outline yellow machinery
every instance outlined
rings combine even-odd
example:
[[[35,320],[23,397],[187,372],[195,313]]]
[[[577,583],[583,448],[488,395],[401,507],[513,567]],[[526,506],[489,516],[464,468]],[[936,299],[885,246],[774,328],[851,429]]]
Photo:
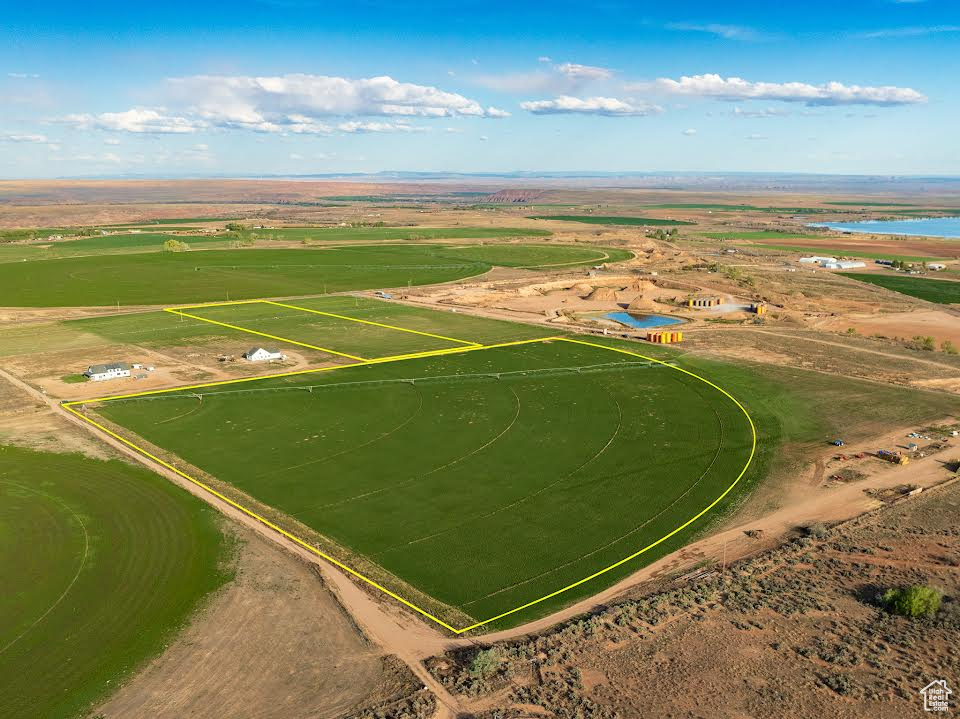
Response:
[[[678,331],[649,331],[646,336],[647,341],[654,343],[667,344],[681,342],[682,340],[683,333]]]

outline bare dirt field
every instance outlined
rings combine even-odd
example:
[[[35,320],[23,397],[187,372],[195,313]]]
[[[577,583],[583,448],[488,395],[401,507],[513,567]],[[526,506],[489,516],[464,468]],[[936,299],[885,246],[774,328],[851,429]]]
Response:
[[[861,334],[869,336],[880,335],[887,337],[898,337],[911,338],[918,335],[935,337],[938,344],[947,339],[960,347],[960,313],[954,311],[927,310],[902,313],[893,313],[881,315],[849,315],[842,318],[830,318],[817,325],[822,328],[837,331],[845,331],[851,327]]]
[[[955,242],[924,238],[888,239],[864,234],[863,239],[851,239],[848,235],[841,239],[832,236],[826,237],[822,240],[791,239],[786,236],[782,242],[772,238],[764,243],[773,245],[780,244],[785,246],[806,248],[812,251],[823,252],[823,248],[874,253],[888,253],[892,255],[925,256],[944,258],[960,258],[960,246]]]

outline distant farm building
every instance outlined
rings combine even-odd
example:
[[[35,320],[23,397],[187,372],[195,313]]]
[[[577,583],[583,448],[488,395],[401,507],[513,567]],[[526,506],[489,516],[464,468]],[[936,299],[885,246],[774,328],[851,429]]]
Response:
[[[646,336],[646,340],[653,343],[666,344],[681,342],[683,337],[683,333],[679,331],[649,331]]]
[[[934,271],[941,271],[945,269],[947,265],[940,263],[930,263],[926,265],[928,269]]]
[[[799,262],[805,264],[817,264],[826,269],[838,269],[843,270],[861,268],[867,266],[863,261],[844,260],[838,260],[837,258],[822,256],[813,256],[809,257],[800,258]]]
[[[687,306],[693,308],[710,308],[718,306],[721,304],[721,297],[712,296],[710,297],[696,297],[688,298],[687,302]]]
[[[253,347],[246,352],[243,356],[247,361],[261,361],[280,360],[285,359],[285,355],[277,350],[260,347]]]
[[[764,315],[767,310],[766,304],[761,302],[756,303],[752,303],[750,306],[750,311],[758,315]]]
[[[833,269],[846,270],[866,267],[866,263],[859,261],[833,261],[835,262],[823,263],[822,266],[826,269]]]
[[[123,361],[103,364],[92,365],[83,373],[92,381],[101,381],[124,377],[129,377],[131,374],[131,366]]]

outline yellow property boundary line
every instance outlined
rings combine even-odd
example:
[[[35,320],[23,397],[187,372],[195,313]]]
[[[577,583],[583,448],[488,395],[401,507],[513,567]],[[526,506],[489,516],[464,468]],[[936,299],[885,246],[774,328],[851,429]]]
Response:
[[[476,345],[365,360],[353,364],[207,383],[196,385],[67,402],[60,404],[65,410],[199,487],[208,493],[353,576],[399,602],[419,614],[457,635],[476,629],[551,599],[612,571],[635,559],[676,535],[704,516],[728,495],[742,479],[751,465],[756,453],[757,443],[757,429],[747,409],[726,390],[697,374],[664,361],[624,349],[566,337],[549,337],[486,345]],[[191,476],[73,408],[77,405],[175,392],[229,384],[328,371],[362,365],[368,365],[545,342],[563,341],[602,349],[640,358],[682,373],[703,382],[728,398],[740,409],[749,424],[752,439],[749,457],[738,475],[722,493],[690,519],[662,537],[633,553],[575,582],[507,611],[465,627],[456,628],[368,577],[345,564],[197,479]]]
[[[180,316],[209,323],[287,343],[332,354],[359,361],[371,359],[322,347],[228,323],[203,317],[184,310],[256,304],[271,305],[332,318],[433,338],[474,347],[482,346],[475,342],[455,338],[347,316],[269,300],[240,300],[228,302],[209,303],[168,308],[164,308],[164,311]]]

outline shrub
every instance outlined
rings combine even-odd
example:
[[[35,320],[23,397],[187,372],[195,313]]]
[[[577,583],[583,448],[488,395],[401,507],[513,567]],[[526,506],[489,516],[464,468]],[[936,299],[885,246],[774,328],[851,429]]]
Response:
[[[827,536],[828,530],[825,524],[821,522],[816,522],[805,527],[806,536],[816,539],[822,539]]]
[[[931,617],[939,610],[942,599],[941,593],[937,590],[930,587],[919,585],[913,585],[905,588],[889,588],[881,597],[883,605],[892,613],[912,618]]]
[[[493,648],[479,651],[472,660],[469,671],[470,677],[482,679],[489,677],[496,673],[500,668],[502,661],[501,652],[495,647]]]
[[[941,351],[947,354],[954,355],[958,354],[958,350],[952,341],[948,340],[943,340],[941,343]]]

